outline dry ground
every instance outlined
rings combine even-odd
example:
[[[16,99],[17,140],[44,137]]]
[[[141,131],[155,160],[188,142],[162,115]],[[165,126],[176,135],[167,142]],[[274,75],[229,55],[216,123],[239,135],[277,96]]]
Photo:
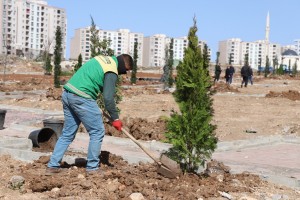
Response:
[[[7,199],[119,199],[128,199],[129,195],[135,192],[141,192],[146,199],[222,199],[220,192],[228,193],[237,199],[275,199],[279,197],[291,199],[300,199],[300,192],[288,188],[274,185],[260,180],[256,175],[246,174],[233,175],[223,170],[218,174],[208,174],[200,176],[187,175],[175,180],[166,179],[156,174],[154,165],[130,165],[112,154],[109,159],[102,163],[102,167],[105,171],[103,175],[85,176],[82,166],[73,166],[63,165],[68,169],[64,176],[48,177],[44,176],[45,164],[48,158],[44,158],[29,165],[11,159],[5,156],[0,157],[0,173],[1,177],[0,188],[0,198]],[[239,88],[240,84],[238,76],[229,88],[221,81],[214,86],[216,93],[213,97],[214,101],[213,106],[215,111],[213,123],[217,125],[216,136],[222,141],[254,138],[260,136],[295,134],[299,136],[299,119],[300,105],[299,101],[300,81],[286,77],[282,79],[264,78],[255,79],[254,85],[250,85],[246,88]],[[122,112],[121,117],[130,128],[131,132],[137,131],[135,138],[142,134],[147,135],[144,139],[162,139],[156,134],[164,131],[164,125],[161,119],[165,116],[169,116],[172,111],[178,111],[177,105],[174,101],[171,93],[163,92],[156,86],[157,82],[144,82],[144,87],[142,83],[128,87],[123,91],[124,97],[119,106]],[[11,99],[3,98],[0,103],[53,110],[61,110],[61,104],[59,98],[60,90],[51,93],[49,89],[53,76],[27,76],[11,75],[8,84],[0,85],[0,91],[6,92],[5,96],[11,96],[12,90],[20,90],[25,96]],[[7,188],[8,180],[14,175],[21,175],[26,179],[25,186],[20,191]],[[29,91],[31,87],[36,90],[44,89],[50,92],[35,96],[27,95],[22,91]],[[142,123],[142,127],[134,127],[138,123]],[[253,132],[248,134],[249,130]]]

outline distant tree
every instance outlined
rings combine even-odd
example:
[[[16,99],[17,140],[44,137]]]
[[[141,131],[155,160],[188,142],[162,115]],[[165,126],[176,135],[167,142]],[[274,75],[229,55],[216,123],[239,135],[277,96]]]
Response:
[[[91,15],[91,21],[90,34],[91,34],[90,38],[90,42],[91,58],[92,58],[99,55],[108,56],[114,56],[114,52],[110,47],[111,40],[107,40],[105,39],[102,41],[100,41],[99,36],[99,30],[97,30],[97,27]],[[122,97],[120,85],[122,77],[120,76],[118,79],[118,81],[116,87],[116,94],[114,98],[114,99],[117,105],[122,99]],[[101,94],[99,94],[96,101],[101,110],[105,110],[103,95]],[[121,110],[117,107],[118,110],[120,111]]]
[[[91,18],[90,35],[90,46],[91,58],[96,57],[94,56],[98,55],[97,48],[99,45],[99,31],[96,26],[96,24],[95,24],[92,16],[90,16]]]
[[[258,58],[258,75],[260,75],[262,70],[262,65],[261,67],[262,63],[262,59],[260,58]]]
[[[209,67],[210,59],[208,51],[208,47],[207,44],[204,44],[203,53],[203,66],[207,71],[209,76]]]
[[[273,65],[274,69],[273,73],[274,71],[277,75],[278,67],[278,59],[277,54],[273,60]]]
[[[289,59],[288,71],[290,74],[291,70],[291,59]]]
[[[168,87],[171,88],[173,86],[174,82],[173,73],[174,57],[174,52],[173,48],[174,44],[174,38],[171,38],[169,49],[168,64],[169,72],[168,76],[169,74],[168,79]]]
[[[264,77],[267,77],[270,72],[270,65],[269,58],[270,57],[266,56],[266,64],[264,73]]]
[[[131,82],[132,84],[136,84],[137,77],[136,76],[137,72],[137,68],[138,52],[138,44],[137,40],[135,40],[134,45],[134,52],[133,59],[134,63],[131,75]]]
[[[167,44],[165,47],[165,63],[163,69],[163,73],[161,79],[161,83],[162,81],[164,85],[164,89],[167,89],[169,84],[169,68],[168,64],[169,56],[169,48]]]
[[[197,29],[195,17],[194,20],[194,25],[189,29],[188,39],[189,43],[187,49],[185,49],[185,55],[183,60],[177,67],[176,90],[173,94],[181,112],[174,112],[171,117],[168,123],[166,136],[170,143],[173,145],[168,154],[175,160],[180,163],[184,170],[190,172],[194,172],[199,166],[204,164],[205,159],[210,158],[212,153],[216,147],[217,139],[213,133],[215,129],[215,126],[211,124],[213,113],[211,93],[210,89],[212,85],[208,72],[208,68],[202,55],[201,50],[198,45],[198,38],[196,35]]]
[[[51,58],[49,54],[46,58],[45,68],[46,72],[45,74],[47,75],[51,75],[52,70],[53,66],[51,64]]]
[[[82,57],[81,52],[78,57],[78,62],[77,63],[74,67],[74,72],[78,71],[78,70],[82,65]]]
[[[62,43],[62,36],[61,27],[59,26],[58,25],[56,31],[55,35],[55,39],[56,43],[54,51],[54,86],[57,88],[61,87],[60,86],[60,81],[61,67],[60,65],[61,61]]]
[[[295,76],[297,73],[297,60],[296,60],[293,66],[293,75]]]

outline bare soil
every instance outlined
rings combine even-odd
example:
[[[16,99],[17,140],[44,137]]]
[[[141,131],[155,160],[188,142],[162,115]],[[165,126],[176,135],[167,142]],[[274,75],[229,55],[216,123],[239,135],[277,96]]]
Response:
[[[155,164],[145,164],[131,165],[119,157],[106,152],[101,152],[101,173],[90,175],[85,174],[85,161],[72,166],[67,163],[62,163],[62,167],[66,169],[63,173],[52,176],[45,176],[46,164],[49,158],[43,157],[29,164],[14,160],[7,156],[0,156],[0,198],[7,199],[128,199],[132,193],[140,193],[147,199],[224,199],[229,193],[233,199],[271,199],[279,195],[293,199],[300,199],[300,192],[290,188],[276,185],[263,181],[257,176],[246,172],[241,174],[231,174],[230,169],[217,161],[209,162],[207,171],[200,175],[186,173],[176,179],[168,179],[157,174]],[[213,88],[216,92],[213,96],[214,117],[213,123],[217,125],[216,136],[222,141],[229,141],[241,139],[249,139],[261,136],[295,134],[299,136],[300,128],[298,124],[300,111],[300,105],[297,97],[300,89],[300,82],[297,78],[291,79],[266,78],[259,77],[254,80],[254,85],[250,85],[246,88],[240,88],[240,80],[237,76],[233,85],[228,86],[222,81],[215,84]],[[137,139],[148,140],[163,140],[166,127],[165,120],[173,111],[180,111],[170,92],[165,92],[156,86],[157,82],[144,81],[132,86],[125,82],[126,87],[123,91],[123,99],[119,106],[121,110],[121,118],[129,130]],[[23,98],[3,98],[0,103],[51,110],[61,110],[60,94],[62,90],[51,87],[53,77],[41,75],[22,75],[12,74],[6,77],[8,83],[0,86],[0,91],[4,91],[6,96],[11,96],[10,92],[20,91],[45,90],[45,93],[35,96],[27,95]],[[16,190],[9,189],[9,181],[13,175],[19,175],[25,178],[25,185]],[[106,124],[108,134],[121,137],[121,135]],[[248,134],[246,130],[255,130],[256,134]],[[77,155],[84,160],[85,155]]]

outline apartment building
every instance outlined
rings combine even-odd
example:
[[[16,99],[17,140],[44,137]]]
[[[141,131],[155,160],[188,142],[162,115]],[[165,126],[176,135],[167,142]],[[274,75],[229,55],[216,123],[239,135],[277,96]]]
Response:
[[[144,38],[144,44],[143,55],[144,59],[143,66],[148,67],[161,67],[165,65],[165,51],[168,47],[170,43],[171,39],[166,36],[167,35],[161,34],[154,34],[156,35],[145,37]]]
[[[266,60],[267,54],[269,59],[270,65],[272,65],[272,61],[277,58],[277,60],[281,60],[281,46],[278,44],[268,43],[264,40],[260,40],[252,42],[245,42],[238,38],[234,38],[226,40],[219,42],[219,48],[220,56],[219,60],[222,65],[229,65],[230,54],[231,56],[231,64],[238,66],[243,66],[245,59],[245,55],[248,54],[249,64],[252,68],[257,70],[261,66],[266,66]]]
[[[47,51],[52,55],[54,51],[55,41],[55,33],[58,26],[61,27],[63,42],[62,40],[62,51],[63,57],[66,57],[67,22],[66,13],[64,9],[55,7],[49,6],[45,0],[2,0],[1,12],[2,18],[1,25],[0,25],[2,32],[1,37],[1,54],[8,54],[25,56],[31,58],[37,58],[42,52]]]
[[[123,53],[133,55],[134,53],[134,44],[136,40],[138,44],[137,50],[138,52],[138,58],[137,65],[141,66],[143,61],[143,37],[144,37],[142,33],[133,33],[129,31],[131,30],[125,29],[120,29],[115,31],[103,30],[97,28],[99,31],[98,35],[100,41],[106,40],[110,41],[110,48],[115,51],[115,55],[119,55]],[[80,53],[83,58],[83,62],[85,62],[91,58],[90,45],[90,27],[86,27],[84,28],[80,28],[75,30],[74,38],[71,38],[70,49],[70,59],[78,60],[77,59]]]
[[[166,51],[169,47],[170,46],[171,38],[163,34],[152,35],[154,36],[145,37],[144,40],[144,50],[143,55],[144,53],[144,61],[143,66],[148,67],[161,67],[165,65],[166,59],[165,60]],[[184,52],[185,50],[188,46],[188,39],[185,35],[185,37],[174,38],[173,51],[174,66],[177,66],[179,62],[183,60],[184,56]],[[203,50],[204,46],[206,43],[205,42],[200,40],[198,43],[199,43],[199,47]],[[209,58],[211,54],[211,49],[208,49]]]

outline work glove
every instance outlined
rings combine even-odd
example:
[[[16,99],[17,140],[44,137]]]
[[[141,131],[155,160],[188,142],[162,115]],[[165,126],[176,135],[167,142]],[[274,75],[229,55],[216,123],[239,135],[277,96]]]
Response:
[[[119,131],[121,131],[122,125],[122,124],[121,120],[117,119],[112,122],[112,126],[114,127]]]

